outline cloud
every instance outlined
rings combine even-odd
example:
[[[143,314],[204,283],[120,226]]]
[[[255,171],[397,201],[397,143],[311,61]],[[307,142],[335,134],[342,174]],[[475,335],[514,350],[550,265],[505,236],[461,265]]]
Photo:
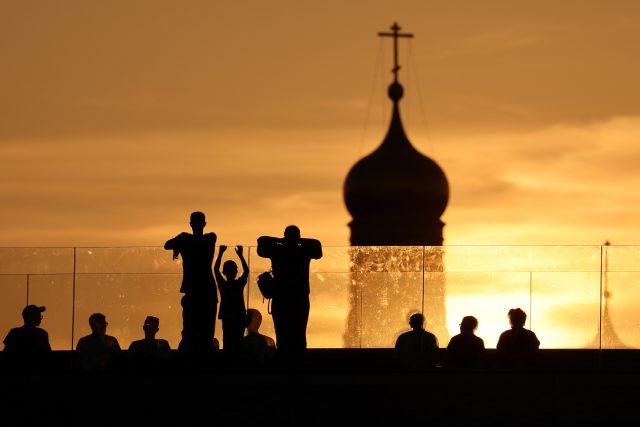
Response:
[[[640,157],[640,149],[635,141],[640,137],[640,119],[636,117],[620,117],[608,121],[579,126],[568,125],[551,127],[528,133],[483,135],[471,137],[455,137],[441,141],[439,150],[444,168],[450,179],[452,198],[446,215],[449,233],[455,233],[457,242],[463,235],[455,232],[456,223],[471,221],[476,222],[471,226],[463,225],[465,230],[476,229],[472,234],[478,240],[478,233],[485,234],[484,242],[504,241],[505,237],[498,229],[505,228],[511,233],[510,242],[549,242],[568,243],[580,234],[579,242],[603,242],[609,232],[621,239],[620,228],[632,227],[631,219],[640,212],[640,198],[635,190],[640,183],[636,168]],[[634,230],[627,228],[626,242],[634,242],[640,235]],[[462,155],[465,148],[473,151],[473,155]],[[483,221],[486,233],[478,231]],[[562,238],[563,229],[568,238]],[[539,235],[532,239],[531,232]]]

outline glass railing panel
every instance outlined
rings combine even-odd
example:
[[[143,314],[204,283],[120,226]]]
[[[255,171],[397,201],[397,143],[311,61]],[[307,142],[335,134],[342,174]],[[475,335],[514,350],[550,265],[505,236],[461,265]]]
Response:
[[[409,329],[408,320],[411,314],[422,311],[422,298],[423,282],[422,277],[424,252],[422,247],[413,247],[372,246],[368,247],[354,247],[352,253],[350,311],[360,314],[360,319],[350,318],[345,333],[345,345],[352,348],[358,329],[360,333],[360,346],[364,348],[393,347],[398,336]],[[359,307],[352,306],[359,303]]]
[[[603,294],[602,305],[602,349],[609,349],[640,348],[640,330],[637,319],[638,307],[638,301],[640,301],[640,272],[629,271],[631,272],[608,272],[603,274],[602,283]]]
[[[347,328],[350,312],[350,273],[311,273],[310,278],[311,293],[310,298],[310,313],[308,327],[307,341],[310,348],[344,348],[350,340],[347,334]]]
[[[23,325],[22,311],[27,303],[27,275],[0,274],[0,342],[5,338],[10,329]],[[4,348],[3,344],[0,348]]]
[[[157,273],[165,273],[172,274],[181,273],[181,269],[182,261],[181,257],[176,260],[172,260],[172,251],[165,250],[161,247],[112,247],[110,248],[77,248],[76,261],[76,269],[77,273]]]
[[[151,315],[160,318],[160,330],[157,337],[168,340],[172,348],[177,348],[181,337],[182,321],[182,309],[180,302],[182,296],[179,292],[181,274],[79,274],[76,279],[76,292],[74,338],[74,348],[79,338],[90,333],[88,318],[94,312],[104,313],[109,323],[107,333],[117,338],[122,348],[127,348],[132,341],[143,338],[144,334],[142,328],[146,316]],[[216,328],[216,335],[221,342],[221,328],[219,323]]]
[[[445,270],[449,272],[498,271],[505,271],[522,272],[526,271],[539,272],[562,271],[579,272],[600,271],[600,246],[445,246],[443,249]]]
[[[73,248],[0,248],[0,274],[58,274],[73,273]]]
[[[489,347],[494,347],[499,333],[508,328],[507,309],[519,306],[527,311],[531,323],[545,348],[594,348],[590,339],[596,321],[593,312],[602,305],[601,327],[603,348],[640,348],[640,334],[634,324],[635,308],[633,302],[640,298],[640,246],[448,246],[441,247],[325,247],[323,259],[310,262],[311,308],[308,332],[309,347],[391,347],[399,333],[407,329],[407,318],[412,312],[424,310],[428,329],[435,332],[443,347],[456,332],[462,315],[473,314],[481,321],[478,333]],[[182,277],[181,260],[172,260],[172,253],[160,247],[135,247],[131,248],[77,248],[75,254],[78,287],[74,331],[75,341],[88,331],[87,318],[92,311],[104,311],[110,322],[110,334],[118,337],[123,347],[142,336],[143,316],[155,313],[161,320],[161,337],[165,332],[174,348],[179,341],[182,322],[179,290]],[[72,300],[73,248],[0,248],[0,324],[5,330],[22,324],[21,314],[29,293],[31,302],[47,306],[43,327],[48,330],[54,348],[68,348]],[[254,247],[246,247],[252,275],[249,287],[249,305],[260,309],[264,316],[263,332],[274,337],[272,323],[255,283],[258,274],[271,268],[269,259],[257,257]],[[222,261],[232,260],[240,264],[231,246]],[[222,330],[218,323],[216,336],[222,342]],[[532,288],[523,290],[523,283],[531,280]],[[26,288],[27,273],[31,282],[30,290]],[[57,315],[68,310],[68,315]]]
[[[525,311],[530,319],[530,274],[526,272],[448,272],[444,273],[427,273],[425,282],[445,283],[446,291],[446,331],[448,336],[437,335],[441,347],[446,347],[450,338],[459,333],[459,324],[464,316],[473,316],[478,319],[479,325],[476,334],[483,339],[486,348],[495,348],[500,334],[510,328],[507,314],[510,309],[519,307]],[[427,299],[425,305],[425,314],[434,309]],[[431,328],[438,331],[438,325],[431,324]]]
[[[310,312],[307,333],[307,343],[309,348],[340,348],[344,347],[346,327],[349,315],[349,297],[350,279],[348,273],[310,273]],[[264,300],[257,285],[257,279],[258,273],[252,273],[250,277],[249,288],[248,308],[254,308],[262,313],[263,321],[260,329],[260,333],[276,339],[272,316],[268,312],[268,301]]]
[[[254,272],[252,267],[246,292],[247,298],[247,308],[257,309],[262,314],[262,323],[260,329],[260,333],[275,339],[275,333],[271,314],[268,313],[269,309],[269,302],[263,298],[257,285],[257,277],[263,271]]]
[[[349,272],[351,261],[351,247],[324,247],[323,256],[320,260],[312,260],[310,264],[310,303],[311,307],[307,332],[307,342],[309,348],[344,348],[346,328],[350,312],[350,305],[349,300],[351,280]],[[249,287],[249,307],[258,309],[264,317],[260,332],[275,339],[272,316],[268,314],[268,302],[263,300],[256,282],[258,275],[271,269],[270,260],[257,256],[256,247],[251,247],[249,256],[251,272]]]
[[[45,306],[46,310],[43,314],[44,318],[41,327],[45,329],[48,333],[51,346],[53,350],[70,350],[72,346],[71,338],[72,332],[73,294],[73,275],[69,274],[41,275],[29,275],[29,304],[34,304],[40,306]]]
[[[602,246],[602,256],[603,254],[602,266],[604,271],[615,272],[640,272],[640,246]]]
[[[602,249],[602,348],[640,348],[640,330],[637,326],[637,302],[640,298],[640,246],[612,246],[604,245]]]
[[[530,317],[530,326],[537,336],[541,343],[541,348],[582,348],[595,349],[599,348],[600,292],[600,272],[557,272],[545,273],[537,272],[531,274],[532,282],[532,300]]]
[[[361,348],[383,348],[394,347],[396,340],[400,334],[410,329],[408,324],[411,314],[422,312],[422,273],[398,272],[375,272],[359,274],[356,279],[359,283],[361,295]]]
[[[330,247],[322,247],[323,255],[321,259],[311,261],[310,266],[310,272],[331,273],[341,273],[350,271],[351,261],[351,255],[353,248],[349,247]],[[249,247],[250,254],[249,261],[250,261],[252,272],[259,273],[266,271],[271,270],[271,262],[269,258],[260,257],[257,253],[257,247]],[[235,251],[231,247],[227,252],[231,251],[236,259]]]
[[[442,272],[433,271],[424,273],[423,312],[425,320],[425,329],[434,334],[438,341],[438,346],[446,347],[451,336],[447,326],[447,305],[448,303],[446,291],[446,274]]]

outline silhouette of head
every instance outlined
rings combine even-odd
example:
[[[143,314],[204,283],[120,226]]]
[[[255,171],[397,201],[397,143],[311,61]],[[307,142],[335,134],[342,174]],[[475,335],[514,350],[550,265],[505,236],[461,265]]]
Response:
[[[262,320],[262,315],[258,310],[254,309],[247,309],[246,324],[248,331],[254,333],[258,333]]]
[[[422,329],[424,324],[424,316],[420,313],[416,313],[412,315],[411,314],[409,321],[409,325],[410,325],[412,329],[417,330]]]
[[[228,260],[223,264],[222,272],[228,280],[234,280],[237,275],[238,269],[237,265],[234,261]]]
[[[300,240],[301,236],[301,234],[300,230],[297,226],[293,225],[290,225],[285,228],[284,234],[284,238],[285,242],[289,242],[294,243]]]
[[[508,316],[510,320],[512,327],[520,328],[524,327],[526,321],[527,315],[523,310],[519,308],[509,309]]]
[[[155,336],[159,329],[159,318],[152,316],[147,316],[143,325],[143,329],[145,333],[145,338],[151,339],[155,338]]]
[[[25,325],[31,327],[35,327],[40,325],[43,317],[42,314],[46,309],[44,306],[28,305],[22,310],[22,315]]]
[[[478,325],[478,321],[475,317],[471,316],[464,316],[460,324],[460,332],[463,333],[471,333],[471,334],[477,329]]]
[[[190,225],[195,235],[196,234],[201,234],[206,224],[205,213],[197,211],[190,214]]]
[[[108,322],[106,322],[106,316],[100,313],[92,313],[89,318],[89,324],[91,329],[94,334],[105,334]]]

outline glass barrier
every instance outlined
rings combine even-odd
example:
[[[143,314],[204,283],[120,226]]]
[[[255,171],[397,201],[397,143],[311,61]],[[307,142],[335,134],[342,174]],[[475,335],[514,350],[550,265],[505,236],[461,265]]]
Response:
[[[462,317],[473,314],[479,321],[477,335],[484,338],[486,348],[494,348],[501,332],[509,328],[507,313],[510,308],[520,307],[528,314],[527,326],[536,332],[543,348],[640,348],[640,331],[637,327],[635,302],[640,296],[640,246],[464,246],[418,247],[324,247],[321,260],[312,260],[310,266],[311,309],[308,326],[308,346],[314,348],[357,348],[392,347],[399,334],[409,329],[408,318],[414,312],[424,312],[427,329],[436,335],[441,347],[445,347],[452,336],[458,333]],[[108,333],[117,337],[123,348],[143,336],[142,325],[147,314],[160,317],[160,337],[167,339],[175,349],[181,338],[182,314],[180,286],[182,278],[181,259],[173,260],[171,252],[159,247],[105,248],[0,248],[0,335],[4,336],[10,328],[22,325],[21,310],[28,303],[47,306],[42,327],[48,331],[53,349],[72,349],[80,337],[89,333],[88,317],[93,311],[105,314],[109,323]],[[245,292],[246,306],[260,310],[263,315],[262,333],[275,338],[272,319],[256,283],[258,274],[271,269],[270,260],[258,256],[254,246],[244,250],[252,274]],[[231,247],[224,255],[223,261],[232,260],[241,266]],[[216,327],[216,337],[222,345],[222,328],[219,320]]]

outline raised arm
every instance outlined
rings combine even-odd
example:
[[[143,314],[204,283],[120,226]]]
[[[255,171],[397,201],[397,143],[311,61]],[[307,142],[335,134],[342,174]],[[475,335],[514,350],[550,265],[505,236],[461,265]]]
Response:
[[[227,248],[225,245],[220,245],[217,258],[216,259],[214,266],[214,273],[218,284],[220,287],[220,283],[224,282],[224,279],[220,271],[221,260],[222,260],[223,255]]]
[[[281,241],[281,239],[273,237],[267,236],[260,236],[257,241],[258,245],[257,248],[257,252],[260,257],[268,258],[272,256],[276,247]]]
[[[180,245],[181,237],[183,233],[181,233],[175,237],[171,239],[170,239],[165,243],[164,248],[166,250],[177,250]]]
[[[321,242],[315,239],[301,238],[301,242],[308,256],[312,259],[318,259],[322,258],[323,252],[322,254],[322,249]]]
[[[188,234],[183,232],[171,239],[170,239],[165,243],[164,248],[166,250],[173,250],[173,259],[177,259],[182,250],[182,247],[183,235]]]
[[[245,281],[248,276],[249,272],[249,268],[243,254],[243,246],[239,245],[236,248],[236,252],[241,262],[242,267],[243,271],[241,276],[240,279]]]

